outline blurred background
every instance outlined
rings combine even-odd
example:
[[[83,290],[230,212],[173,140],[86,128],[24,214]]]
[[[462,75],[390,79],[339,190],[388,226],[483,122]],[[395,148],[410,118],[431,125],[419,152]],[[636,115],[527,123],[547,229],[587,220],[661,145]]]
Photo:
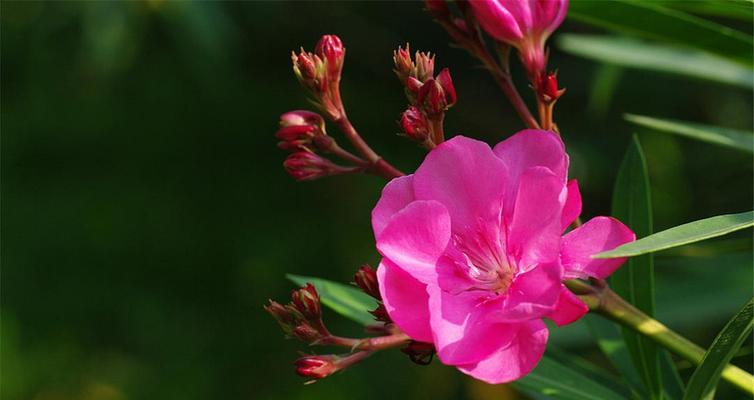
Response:
[[[0,397],[4,399],[249,399],[520,398],[509,386],[486,386],[438,363],[420,368],[398,351],[380,353],[357,367],[310,386],[293,374],[292,362],[305,347],[284,337],[262,306],[269,298],[286,300],[293,285],[283,275],[289,272],[349,282],[359,264],[378,262],[368,216],[385,181],[372,176],[346,176],[296,184],[281,168],[285,154],[274,146],[278,115],[292,109],[311,108],[291,71],[289,52],[302,46],[311,50],[322,33],[339,34],[348,49],[342,87],[351,120],[376,150],[406,172],[415,169],[425,152],[399,135],[396,121],[405,104],[402,88],[392,72],[392,51],[400,45],[437,53],[437,67],[450,67],[460,100],[447,116],[446,133],[459,133],[495,143],[523,127],[491,79],[464,51],[450,46],[444,31],[414,2],[16,2],[2,2],[2,114],[2,301]],[[630,126],[621,116],[630,112],[752,130],[752,90],[726,84],[601,64],[561,52],[554,41],[550,63],[568,92],[559,102],[555,115],[571,155],[571,175],[579,180],[584,198],[584,217],[609,213],[613,179],[632,133],[637,132],[645,150],[651,178],[656,230],[709,216],[752,209],[752,159],[746,153]],[[657,313],[670,326],[706,347],[732,313],[752,295],[751,232],[747,232],[657,255]],[[587,330],[579,323],[551,332],[555,344],[604,364]],[[359,335],[360,328],[327,310],[328,326],[342,334]],[[751,34],[751,20],[717,18],[721,23]],[[601,32],[569,19],[558,32]],[[527,100],[533,100],[516,64],[517,84]],[[735,362],[748,368],[753,358],[745,350]],[[734,396],[723,383],[720,396]]]

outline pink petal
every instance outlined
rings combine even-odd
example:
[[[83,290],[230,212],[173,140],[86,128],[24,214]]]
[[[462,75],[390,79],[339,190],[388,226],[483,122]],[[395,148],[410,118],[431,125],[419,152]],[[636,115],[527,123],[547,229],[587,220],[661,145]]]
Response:
[[[592,259],[591,256],[600,252],[613,249],[618,246],[635,240],[635,235],[631,230],[619,221],[610,217],[595,217],[580,227],[563,236],[561,243],[561,261],[565,270],[565,279],[582,278],[589,276],[599,278],[606,278],[621,265],[625,262],[626,258],[606,259]]]
[[[469,3],[476,18],[485,30],[496,39],[511,44],[516,44],[524,37],[524,33],[520,27],[514,15],[502,4],[498,1],[492,0],[484,0],[482,1],[470,1]]]
[[[406,175],[392,180],[385,186],[379,199],[372,212],[372,225],[375,237],[378,237],[380,233],[387,225],[392,216],[414,200],[413,187],[413,175]]]
[[[459,370],[475,378],[491,384],[498,384],[513,381],[522,377],[532,371],[542,357],[544,353],[548,337],[548,332],[545,324],[540,320],[534,320],[520,324],[516,336],[508,346],[502,347],[485,359],[474,364],[458,366]]]
[[[586,304],[583,303],[580,299],[564,286],[562,286],[559,298],[554,311],[546,316],[549,318],[558,326],[563,326],[575,322],[585,315],[589,310]]]
[[[568,182],[567,187],[568,193],[564,208],[563,209],[561,219],[562,223],[561,225],[562,231],[565,231],[577,218],[581,213],[582,207],[582,201],[580,191],[578,185],[578,183],[575,179]]]
[[[456,136],[440,145],[430,152],[414,175],[414,192],[417,200],[436,200],[446,206],[451,217],[454,233],[459,233],[475,228],[478,222],[495,218],[499,213],[500,205],[508,175],[502,162],[495,155],[486,143],[460,136]]]
[[[426,290],[426,286],[387,260],[383,260],[377,270],[377,275],[381,296],[386,309],[391,318],[399,328],[414,340],[432,343],[432,334],[429,323],[430,319],[428,305],[429,297]]]
[[[520,322],[540,318],[553,312],[560,296],[562,285],[562,267],[556,262],[546,264],[541,264],[527,272],[518,274],[513,281],[508,289],[503,307],[495,313],[495,319],[499,321],[512,322]]]
[[[543,167],[532,167],[522,174],[519,188],[516,198],[508,239],[509,251],[517,258],[519,270],[525,271],[539,263],[553,262],[558,256],[561,231],[561,213],[565,200],[566,194],[564,182],[547,168]]]
[[[436,201],[414,201],[393,216],[387,225],[378,236],[376,245],[380,254],[425,284],[437,281],[436,264],[438,260],[442,255],[451,237],[451,229],[450,217],[445,206]]]
[[[539,166],[548,168],[565,184],[569,161],[562,140],[553,132],[531,129],[527,129],[517,133],[496,145],[493,151],[503,162],[507,169],[508,177],[506,181],[509,185],[507,191],[511,196],[515,196],[521,175],[530,168]]]
[[[493,321],[486,316],[493,314],[495,309],[500,307],[500,297],[483,291],[468,291],[453,295],[435,286],[429,285],[427,289],[429,296],[430,324],[433,334],[433,341],[437,350],[438,356],[443,363],[450,365],[473,363],[483,359],[499,348],[505,346],[512,338],[515,331],[510,325]]]

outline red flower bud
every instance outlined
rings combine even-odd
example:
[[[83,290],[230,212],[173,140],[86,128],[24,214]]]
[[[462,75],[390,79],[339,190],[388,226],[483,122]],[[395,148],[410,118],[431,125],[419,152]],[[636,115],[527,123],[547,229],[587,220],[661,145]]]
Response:
[[[289,334],[297,323],[296,319],[286,308],[286,307],[272,300],[269,300],[270,304],[268,306],[264,306],[264,309],[272,315],[286,334]]]
[[[293,303],[297,310],[302,313],[307,320],[312,321],[319,321],[321,318],[321,310],[320,299],[315,287],[308,282],[304,287],[293,290],[291,294]]]
[[[550,103],[556,101],[565,91],[565,89],[559,89],[558,86],[557,72],[551,72],[549,73],[543,73],[540,75],[535,88],[537,93],[545,103]]]
[[[291,331],[291,335],[300,340],[306,343],[311,344],[319,340],[324,336],[324,335],[307,323],[302,323],[297,326]]]
[[[340,80],[345,54],[345,49],[339,37],[335,35],[323,35],[315,47],[315,53],[319,58],[323,60],[326,66],[327,78],[330,82],[339,82]]]
[[[320,156],[308,151],[297,151],[287,157],[283,164],[285,171],[297,181],[306,181],[350,171],[345,168],[339,166]]]
[[[376,299],[381,301],[381,296],[379,291],[379,287],[377,277],[375,271],[368,265],[362,265],[356,273],[354,277],[354,282],[362,291]]]
[[[375,320],[384,322],[389,323],[393,321],[391,319],[385,308],[384,304],[380,303],[377,308],[369,312],[374,316]]]
[[[406,48],[404,50],[401,46],[393,52],[393,59],[395,68],[394,71],[398,77],[401,83],[405,83],[406,79],[411,75],[414,67],[412,59],[410,53],[409,44],[406,44]]]
[[[295,371],[298,375],[309,378],[316,379],[321,379],[326,377],[337,371],[339,369],[337,363],[339,357],[332,355],[323,355],[319,356],[309,355],[300,358],[295,361],[294,364],[296,368]]]
[[[405,348],[401,349],[402,352],[408,355],[411,360],[415,363],[421,365],[427,365],[431,363],[435,350],[434,345],[430,343],[425,343],[423,342],[411,341]]]
[[[434,56],[429,53],[417,52],[415,55],[415,60],[414,75],[419,81],[424,82],[429,79],[434,75]]]
[[[307,86],[311,86],[311,83],[319,77],[315,60],[310,53],[305,52],[302,47],[299,55],[296,55],[295,52],[292,53],[293,69],[298,78]]]
[[[424,143],[427,139],[429,135],[429,129],[427,120],[421,110],[413,106],[411,106],[402,113],[400,123],[402,129],[406,136],[419,143]]]
[[[436,81],[439,82],[447,98],[448,107],[454,105],[456,101],[456,92],[448,68],[444,68],[436,77]]]
[[[280,149],[295,151],[302,150],[307,150],[313,141],[319,149],[327,151],[327,149],[319,146],[328,144],[326,141],[318,140],[318,137],[326,137],[324,129],[324,121],[320,115],[313,112],[302,110],[296,110],[281,115],[280,120],[280,124],[281,128],[276,132],[276,137],[282,141],[277,144]],[[327,137],[330,141],[333,139]]]

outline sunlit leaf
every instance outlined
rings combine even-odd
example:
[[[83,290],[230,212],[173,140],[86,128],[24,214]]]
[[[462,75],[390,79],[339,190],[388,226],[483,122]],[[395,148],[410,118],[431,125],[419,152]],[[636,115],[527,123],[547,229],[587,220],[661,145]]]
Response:
[[[606,258],[629,257],[655,252],[724,235],[732,232],[754,226],[754,211],[744,212],[745,213],[722,215],[688,223],[665,230],[640,239],[636,241],[622,245],[615,249],[597,254],[593,258]]]
[[[754,3],[749,0],[692,0],[688,1],[670,0],[652,0],[668,7],[696,14],[737,19],[751,23],[752,12],[754,11]]]
[[[676,134],[698,140],[732,148],[750,153],[754,153],[754,133],[719,127],[674,120],[662,119],[639,115],[629,114],[625,114],[625,119],[632,123],[659,131]]]
[[[646,1],[625,0],[601,1],[582,1],[570,2],[568,17],[586,23],[633,36],[647,38],[698,49],[722,56],[748,66],[752,66],[752,54],[751,49],[754,42],[751,36],[702,18]]]
[[[376,301],[371,297],[354,287],[339,283],[319,278],[287,274],[287,278],[299,285],[304,285],[310,283],[315,286],[323,304],[332,309],[336,312],[352,320],[364,325],[375,323],[375,319],[369,312],[377,307]]]
[[[744,88],[750,90],[754,84],[754,77],[751,69],[725,58],[698,50],[659,44],[652,44],[632,39],[619,37],[575,34],[562,34],[558,37],[557,45],[563,51],[600,62],[619,66],[657,71],[724,83]]]
[[[612,210],[613,215],[624,223],[636,233],[637,237],[649,236],[652,231],[652,218],[650,192],[646,163],[638,138],[634,136],[620,167],[616,181],[613,195]],[[654,271],[652,253],[630,259],[612,275],[610,280],[612,288],[626,300],[650,316],[654,316],[655,302],[654,285]],[[662,399],[663,391],[657,346],[647,339],[626,328],[621,329],[629,353],[648,392],[649,397],[653,399]]]
[[[754,326],[754,298],[752,298],[732,318],[714,340],[711,346],[706,352],[702,361],[693,374],[688,385],[684,400],[691,400],[712,399],[721,375],[723,371],[742,344],[750,335]],[[748,384],[754,386],[754,380]]]

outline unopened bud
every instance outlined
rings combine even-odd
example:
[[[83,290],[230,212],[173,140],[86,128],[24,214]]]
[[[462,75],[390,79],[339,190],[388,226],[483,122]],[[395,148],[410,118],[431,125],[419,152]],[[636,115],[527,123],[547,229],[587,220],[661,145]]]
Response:
[[[328,160],[318,155],[308,151],[298,151],[288,156],[284,162],[283,165],[288,174],[298,181],[307,181],[337,174],[347,172],[348,170],[335,164]]]
[[[303,287],[292,291],[292,301],[297,310],[302,313],[307,320],[312,321],[319,321],[321,318],[321,311],[320,298],[315,288],[312,284],[308,283]]]
[[[429,128],[427,120],[421,110],[413,106],[411,106],[402,113],[400,123],[402,129],[405,135],[416,142],[423,143],[426,141],[429,136]]]
[[[319,340],[323,337],[323,334],[309,324],[304,322],[292,329],[291,335],[300,340],[306,343],[311,344]]]
[[[339,82],[345,55],[345,49],[339,37],[335,35],[323,35],[320,39],[315,48],[315,53],[325,62],[329,80],[334,82],[338,80]]]
[[[296,110],[281,115],[280,120],[280,124],[281,128],[276,132],[276,137],[281,140],[278,144],[279,148],[293,151],[306,150],[313,142],[318,145],[328,144],[322,140],[318,140],[319,137],[326,137],[332,141],[332,139],[326,136],[324,129],[324,121],[320,115],[316,113],[304,110]],[[328,149],[319,147],[322,151]]]
[[[411,75],[414,67],[413,62],[411,58],[409,44],[406,44],[405,49],[401,47],[394,51],[393,55],[393,59],[395,68],[394,71],[398,77],[401,83],[405,83],[407,78]]]
[[[408,355],[411,360],[415,363],[421,365],[427,365],[431,363],[435,350],[434,345],[430,343],[411,341],[405,348],[401,349],[402,352]]]
[[[434,63],[435,57],[428,53],[420,52],[416,52],[415,57],[415,62],[414,75],[419,81],[424,82],[431,78],[434,74]]]
[[[338,370],[337,362],[340,357],[333,355],[310,355],[299,358],[294,363],[296,368],[295,371],[298,375],[309,378],[316,379],[321,379],[330,375]]]
[[[270,304],[264,307],[265,310],[270,313],[273,317],[278,323],[283,331],[287,334],[291,334],[297,322],[295,317],[286,309],[286,307],[272,300],[269,300]]]
[[[380,301],[381,297],[379,290],[379,285],[375,271],[368,265],[362,265],[356,273],[354,277],[354,283],[365,293]]]
[[[294,72],[301,82],[309,86],[312,82],[318,78],[318,74],[315,60],[310,53],[305,52],[302,47],[299,55],[292,53],[292,59]]]
[[[456,102],[456,93],[447,67],[438,75],[436,79],[429,79],[422,86],[417,97],[417,104],[420,104],[429,116],[436,115],[444,112]]]
[[[558,86],[557,72],[551,72],[549,73],[542,73],[537,82],[535,89],[540,98],[546,103],[550,103],[556,101],[565,91],[565,89],[559,89]]]
[[[391,319],[385,308],[384,304],[380,303],[377,308],[369,312],[374,316],[375,320],[389,323],[393,321]]]

